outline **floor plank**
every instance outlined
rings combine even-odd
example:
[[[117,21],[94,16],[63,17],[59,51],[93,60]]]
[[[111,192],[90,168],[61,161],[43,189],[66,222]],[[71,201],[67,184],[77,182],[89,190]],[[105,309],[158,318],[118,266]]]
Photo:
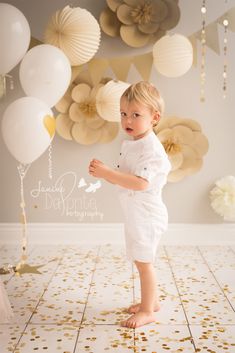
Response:
[[[51,352],[55,353],[104,352],[162,353],[168,351],[172,353],[214,352],[218,353],[235,351],[235,253],[234,248],[227,246],[168,246],[159,248],[155,263],[158,291],[162,308],[156,315],[156,322],[134,330],[120,327],[120,321],[128,316],[124,310],[129,305],[140,300],[140,285],[137,271],[125,257],[125,250],[122,246],[82,244],[84,245],[49,246],[43,245],[32,247],[27,261],[32,265],[40,265],[39,274],[30,273],[17,276],[13,274],[1,276],[9,296],[15,316],[9,324],[0,324],[0,341],[1,353],[14,353]],[[0,264],[15,263],[19,260],[19,250],[16,245],[0,247]]]

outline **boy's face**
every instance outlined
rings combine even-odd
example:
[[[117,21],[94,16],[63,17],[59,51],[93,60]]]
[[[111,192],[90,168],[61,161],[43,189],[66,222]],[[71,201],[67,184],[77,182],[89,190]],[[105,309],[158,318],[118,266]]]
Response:
[[[153,121],[159,119],[159,114],[151,112],[149,108],[142,104],[133,100],[133,101],[129,102],[125,97],[122,97],[120,102],[121,122],[122,127],[125,132],[136,140],[143,137],[151,131],[153,126]]]

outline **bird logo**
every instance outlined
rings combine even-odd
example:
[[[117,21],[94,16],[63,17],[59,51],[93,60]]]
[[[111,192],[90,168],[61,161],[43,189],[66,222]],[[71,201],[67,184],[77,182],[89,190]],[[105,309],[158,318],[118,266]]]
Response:
[[[90,183],[89,187],[86,189],[85,188],[85,192],[89,193],[92,192],[94,193],[97,190],[101,187],[101,183],[99,180],[95,183]]]
[[[79,188],[83,187],[87,185],[86,180],[85,182],[84,178],[81,178],[78,184],[78,188]]]

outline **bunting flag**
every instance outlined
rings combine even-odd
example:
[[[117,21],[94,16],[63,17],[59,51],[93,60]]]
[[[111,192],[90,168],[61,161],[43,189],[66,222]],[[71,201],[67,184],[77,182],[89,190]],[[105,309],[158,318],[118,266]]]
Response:
[[[31,36],[30,44],[29,45],[29,49],[33,48],[33,47],[38,45],[43,44],[43,42],[36,38]]]
[[[110,64],[108,59],[100,58],[94,58],[88,62],[88,68],[92,81],[94,85],[98,84],[103,77],[106,70],[109,68]]]
[[[217,23],[214,22],[205,27],[206,35],[206,45],[212,50],[219,55],[220,55],[220,50],[219,39],[218,28]]]
[[[122,81],[126,81],[131,65],[134,65],[136,69],[144,80],[149,80],[153,64],[153,58],[152,52],[139,55],[131,56],[108,58],[99,58],[95,57],[86,64],[79,66],[73,67],[75,78],[87,65],[93,84],[99,83],[106,71],[111,68],[116,78]],[[206,33],[206,45],[218,55],[220,55],[220,51],[218,25],[223,25],[223,21],[226,15],[229,23],[228,28],[230,31],[235,32],[235,7],[233,7],[224,14],[209,24],[205,27]],[[197,31],[189,36],[188,38],[192,44],[193,48],[193,65],[197,67],[197,42],[200,41],[201,31]],[[33,37],[31,39],[30,48],[36,45],[42,44],[43,42]]]
[[[223,19],[224,21],[225,17],[227,18],[227,19],[229,23],[228,28],[230,31],[235,32],[235,7],[231,8],[228,12],[227,10],[226,15],[224,14],[216,21],[221,25],[223,25]]]
[[[133,57],[119,57],[117,58],[113,58],[109,59],[110,66],[114,73],[116,77],[120,80],[125,82],[127,78],[130,68],[131,64],[133,61]]]
[[[141,76],[143,80],[144,80],[148,81],[151,73],[153,62],[153,56],[151,51],[150,53],[149,53],[142,55],[136,56],[133,58],[133,62],[137,70]]]
[[[80,66],[76,66],[72,67],[72,69],[71,82],[70,80],[71,83],[74,82],[74,81],[77,77],[84,69],[84,65],[78,65]]]

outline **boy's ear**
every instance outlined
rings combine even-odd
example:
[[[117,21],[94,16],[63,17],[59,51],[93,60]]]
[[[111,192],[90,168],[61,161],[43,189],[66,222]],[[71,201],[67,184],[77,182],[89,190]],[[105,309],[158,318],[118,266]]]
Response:
[[[159,112],[155,112],[153,117],[153,121],[152,122],[155,127],[158,123],[160,119],[160,115]]]

